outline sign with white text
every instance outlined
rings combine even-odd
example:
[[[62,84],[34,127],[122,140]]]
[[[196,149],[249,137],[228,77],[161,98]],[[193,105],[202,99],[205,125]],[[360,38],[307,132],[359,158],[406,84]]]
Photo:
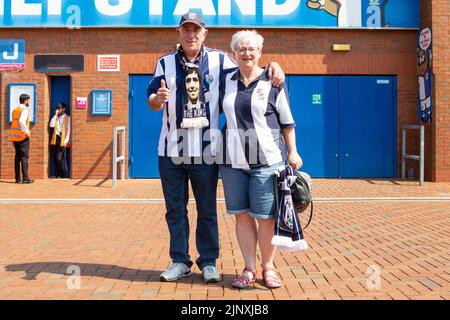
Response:
[[[76,102],[76,108],[79,109],[86,109],[87,107],[88,102],[88,98],[86,97],[77,97]]]
[[[120,55],[98,55],[97,58],[97,66],[98,72],[119,72],[120,70]]]
[[[0,71],[19,69],[23,69],[25,66],[25,40],[0,40]]]
[[[112,91],[110,90],[93,90],[92,93],[92,107],[91,114],[95,116],[111,116],[112,114]]]
[[[265,0],[113,0],[92,0],[88,1],[72,0],[0,0],[0,27],[65,27],[70,28],[93,27],[173,27],[178,26],[181,15],[190,12],[197,12],[202,14],[208,27],[277,27],[300,28],[304,27],[333,28],[411,28],[418,29],[420,25],[420,0]]]

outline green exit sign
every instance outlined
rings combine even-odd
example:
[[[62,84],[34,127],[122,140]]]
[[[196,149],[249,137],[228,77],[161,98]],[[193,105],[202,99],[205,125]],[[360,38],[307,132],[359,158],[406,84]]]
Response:
[[[312,104],[317,105],[321,105],[322,103],[322,95],[320,94],[313,94],[312,97]]]
[[[315,104],[322,104],[322,94],[313,94],[313,99],[312,103]]]

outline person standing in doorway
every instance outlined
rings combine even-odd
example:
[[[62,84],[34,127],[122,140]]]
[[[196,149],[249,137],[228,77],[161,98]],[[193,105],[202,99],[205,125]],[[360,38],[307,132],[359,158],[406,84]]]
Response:
[[[50,144],[53,149],[53,155],[55,166],[55,178],[65,178],[67,170],[66,157],[66,148],[69,143],[70,139],[70,116],[65,113],[66,107],[65,102],[61,102],[57,104],[55,114],[50,122],[50,128],[53,128],[53,132]]]
[[[12,124],[10,132],[10,139],[13,143],[15,150],[15,182],[18,183],[29,184],[34,182],[34,180],[30,179],[28,173],[28,165],[30,141],[31,134],[30,129],[29,108],[30,96],[26,94],[22,94],[19,98],[20,105],[12,111]],[[22,167],[22,174],[23,180],[21,180],[20,171]]]

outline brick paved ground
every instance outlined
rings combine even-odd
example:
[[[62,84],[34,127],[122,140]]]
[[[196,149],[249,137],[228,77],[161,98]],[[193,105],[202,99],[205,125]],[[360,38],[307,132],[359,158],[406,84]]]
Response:
[[[162,198],[159,180],[132,180],[119,182],[117,189],[111,189],[111,181],[98,181],[44,180],[28,186],[15,184],[5,181],[0,181],[0,299],[450,299],[449,273],[450,243],[450,183],[427,183],[422,187],[411,181],[362,180],[315,180],[314,197],[322,200],[316,203],[313,224],[304,232],[310,247],[306,252],[277,254],[276,264],[285,287],[275,290],[266,290],[259,281],[253,288],[240,291],[231,288],[230,281],[242,270],[243,262],[234,232],[234,220],[226,215],[224,203],[219,199],[219,225],[221,252],[218,267],[224,278],[224,282],[208,285],[203,283],[199,269],[194,266],[192,276],[177,283],[159,283],[159,274],[169,265],[168,248],[168,233],[164,218],[164,203],[156,201]],[[69,196],[77,199],[157,199],[152,203],[138,203],[128,200],[121,203],[39,203],[35,201],[20,204],[12,203],[14,199],[63,199]],[[396,197],[439,197],[442,201],[395,202],[390,201],[368,202],[332,202],[325,199],[351,197],[389,198]],[[195,202],[189,204],[191,224],[191,255],[195,260]],[[68,270],[72,265],[81,269],[80,289],[67,288],[74,284]],[[368,273],[369,266],[377,271]],[[379,270],[380,282],[375,281]],[[219,198],[224,196],[220,188]]]

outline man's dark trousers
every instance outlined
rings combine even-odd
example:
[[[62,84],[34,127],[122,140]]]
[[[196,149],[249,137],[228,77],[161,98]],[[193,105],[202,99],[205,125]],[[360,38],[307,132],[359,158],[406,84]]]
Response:
[[[20,180],[20,172],[22,166],[22,172],[23,180],[25,180],[29,179],[28,170],[28,164],[29,152],[30,140],[31,139],[27,138],[25,140],[18,142],[13,142],[15,150],[15,178],[16,180]]]
[[[54,150],[53,149],[55,164],[55,176],[58,177],[65,178],[66,174],[66,165],[65,160],[66,162],[65,155],[65,147],[61,147],[61,137],[58,135],[56,135],[56,144],[53,146]]]
[[[184,263],[191,268],[192,264],[189,254],[189,224],[187,207],[189,199],[189,191],[188,182],[191,181],[194,196],[196,201],[197,215],[196,246],[200,256],[195,262],[201,269],[208,265],[214,266],[219,255],[219,244],[217,218],[217,208],[216,201],[218,177],[218,166],[215,164],[211,165],[207,164],[175,164],[170,157],[163,157],[159,156],[159,171],[166,204],[166,220],[170,234],[170,257],[174,263]]]

